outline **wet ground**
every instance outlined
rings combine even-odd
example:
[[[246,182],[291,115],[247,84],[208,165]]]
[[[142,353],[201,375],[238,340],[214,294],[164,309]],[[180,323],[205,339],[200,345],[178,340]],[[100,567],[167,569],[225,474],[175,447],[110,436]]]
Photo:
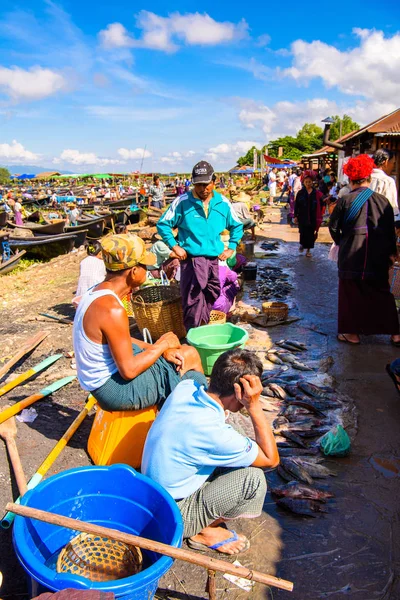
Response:
[[[329,460],[329,465],[338,475],[329,479],[329,488],[336,496],[326,515],[313,519],[295,517],[277,508],[269,493],[266,498],[263,515],[256,520],[236,522],[234,528],[251,538],[252,548],[239,559],[243,565],[294,581],[294,593],[285,592],[256,584],[251,593],[242,590],[217,574],[218,598],[225,599],[263,598],[309,600],[350,598],[360,600],[396,600],[400,598],[400,546],[398,500],[400,489],[400,460],[399,439],[400,399],[384,370],[385,364],[399,355],[384,337],[375,336],[365,339],[360,347],[352,347],[336,342],[337,286],[336,266],[327,260],[328,244],[317,244],[312,260],[298,254],[297,231],[279,223],[279,211],[272,211],[274,223],[267,225],[263,233],[268,237],[285,240],[285,249],[277,265],[291,270],[294,288],[292,309],[302,320],[288,326],[268,329],[268,335],[274,340],[289,337],[303,341],[319,352],[330,367],[329,374],[335,378],[339,391],[353,398],[358,409],[358,431],[349,458]],[[14,345],[40,329],[51,330],[51,337],[23,364],[28,368],[52,352],[70,349],[70,329],[65,326],[33,321],[38,312],[51,312],[54,306],[67,313],[66,307],[72,292],[76,275],[74,262],[71,274],[59,264],[53,271],[58,284],[55,292],[37,299],[33,293],[29,306],[24,300],[13,302],[7,295],[0,330],[2,348]],[[32,424],[18,424],[18,442],[24,467],[29,478],[83,405],[84,395],[76,383],[56,394],[52,400],[37,403],[38,419]],[[202,569],[177,562],[161,583],[159,595],[178,599],[207,597],[205,591],[206,575]],[[27,595],[24,576],[13,553],[10,532],[0,532],[0,568],[5,578],[0,597],[18,599]],[[49,474],[74,466],[91,463],[86,454],[86,444],[90,423],[88,419]],[[11,499],[12,491],[8,462],[3,447],[0,447],[0,508]],[[49,380],[68,373],[70,361],[65,358],[47,374]],[[14,397],[23,398],[25,387],[15,391]],[[329,234],[323,229],[320,239],[328,242]],[[0,401],[2,407],[8,399],[6,395]],[[37,389],[33,382],[27,392]],[[27,273],[24,286],[31,281]],[[269,481],[276,475],[267,474]]]

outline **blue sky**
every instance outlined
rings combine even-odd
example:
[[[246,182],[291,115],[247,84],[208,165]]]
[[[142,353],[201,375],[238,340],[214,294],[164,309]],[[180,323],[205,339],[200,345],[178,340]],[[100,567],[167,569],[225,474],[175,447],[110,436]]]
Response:
[[[315,11],[306,10],[297,1],[287,0],[282,9],[271,10],[269,5],[251,5],[252,11],[245,10],[242,2],[223,0],[203,3],[200,10],[194,2],[175,2],[166,7],[166,2],[130,3],[119,0],[109,3],[66,1],[62,3],[34,0],[29,2],[9,3],[0,10],[0,165],[35,164],[78,172],[129,171],[138,169],[144,156],[144,171],[186,171],[200,158],[208,158],[217,169],[229,168],[254,143],[260,146],[280,135],[293,134],[306,122],[318,122],[327,115],[348,113],[362,125],[400,106],[400,2],[364,0],[361,10],[356,3],[322,1],[315,5]]]

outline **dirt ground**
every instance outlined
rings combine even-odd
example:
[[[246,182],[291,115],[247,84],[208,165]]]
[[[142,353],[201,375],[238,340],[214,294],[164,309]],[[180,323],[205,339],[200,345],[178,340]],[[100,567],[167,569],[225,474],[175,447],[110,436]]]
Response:
[[[339,391],[353,398],[359,413],[359,428],[350,457],[328,461],[337,476],[329,479],[329,489],[336,494],[327,514],[316,519],[296,517],[278,508],[268,492],[262,516],[255,520],[237,522],[235,528],[249,537],[252,545],[250,551],[238,559],[243,565],[293,581],[295,585],[293,594],[255,584],[251,592],[244,591],[217,574],[218,598],[226,600],[292,598],[298,600],[340,599],[344,597],[359,600],[395,600],[400,598],[399,568],[400,560],[400,536],[398,503],[400,467],[399,436],[400,405],[398,396],[384,372],[385,364],[399,355],[382,337],[372,335],[361,347],[351,348],[336,342],[337,278],[335,265],[327,260],[328,244],[318,244],[310,261],[297,253],[297,231],[282,223],[279,210],[271,210],[272,223],[265,225],[260,235],[284,241],[277,264],[290,272],[294,289],[290,302],[293,312],[302,318],[297,323],[268,330],[267,335],[273,341],[286,336],[302,340],[326,363]],[[0,281],[0,305],[2,309],[0,327],[1,364],[16,352],[21,343],[40,330],[50,334],[33,353],[18,364],[0,383],[6,382],[51,354],[71,352],[71,326],[43,319],[40,311],[72,318],[71,298],[77,282],[78,266],[84,254],[76,253],[34,266],[23,272],[2,277]],[[86,396],[76,381],[34,405],[39,417],[32,423],[18,423],[17,443],[28,480],[84,405]],[[159,597],[205,599],[205,571],[177,561],[160,583]],[[11,531],[0,531],[0,569],[4,578],[1,597],[13,600],[27,597],[25,576],[12,550]],[[50,470],[48,476],[71,467],[90,464],[86,446],[93,416],[88,417]],[[71,358],[64,357],[44,373],[0,399],[0,407],[38,391],[50,382],[75,372],[71,367]],[[0,445],[0,510],[18,494],[4,447]],[[324,228],[319,241],[329,242],[329,235]],[[278,477],[273,473],[266,473],[270,484]]]

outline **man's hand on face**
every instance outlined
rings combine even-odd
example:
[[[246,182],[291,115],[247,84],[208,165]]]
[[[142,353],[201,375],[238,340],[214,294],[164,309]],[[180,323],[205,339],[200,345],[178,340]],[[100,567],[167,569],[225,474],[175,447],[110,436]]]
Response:
[[[259,399],[262,392],[262,385],[259,377],[252,375],[245,375],[240,381],[243,387],[243,391],[239,384],[234,384],[235,394],[237,400],[249,411],[259,403]]]
[[[185,250],[178,245],[175,245],[172,249],[178,259],[182,261],[187,259],[187,254]]]
[[[234,254],[234,250],[230,249],[226,249],[218,256],[219,260],[224,261],[228,259]]]

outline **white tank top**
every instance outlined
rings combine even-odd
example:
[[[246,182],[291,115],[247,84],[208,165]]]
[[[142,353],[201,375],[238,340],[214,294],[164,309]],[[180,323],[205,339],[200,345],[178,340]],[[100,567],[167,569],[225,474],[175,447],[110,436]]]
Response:
[[[73,342],[78,379],[82,388],[87,391],[92,391],[97,389],[103,385],[118,369],[107,344],[98,344],[89,339],[84,330],[83,321],[86,312],[92,302],[101,297],[107,295],[113,295],[123,307],[123,304],[115,293],[110,290],[105,289],[97,291],[88,290],[82,297],[76,312],[73,328]]]

